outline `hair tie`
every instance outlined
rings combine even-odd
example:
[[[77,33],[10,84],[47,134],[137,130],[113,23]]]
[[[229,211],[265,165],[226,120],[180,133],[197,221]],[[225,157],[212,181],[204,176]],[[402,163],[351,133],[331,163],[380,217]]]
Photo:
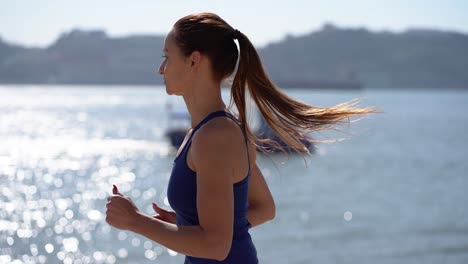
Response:
[[[234,30],[232,34],[233,39],[239,39],[241,35],[241,32],[239,30],[235,29]]]

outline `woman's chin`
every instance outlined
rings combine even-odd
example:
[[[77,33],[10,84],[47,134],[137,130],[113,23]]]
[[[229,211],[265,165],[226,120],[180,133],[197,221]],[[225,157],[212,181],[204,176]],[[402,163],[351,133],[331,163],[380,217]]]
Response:
[[[183,94],[180,92],[181,91],[173,88],[171,88],[166,85],[166,93],[169,95],[173,95],[180,96]]]
[[[165,88],[166,86],[166,92],[168,95],[172,95],[172,91],[166,84]]]

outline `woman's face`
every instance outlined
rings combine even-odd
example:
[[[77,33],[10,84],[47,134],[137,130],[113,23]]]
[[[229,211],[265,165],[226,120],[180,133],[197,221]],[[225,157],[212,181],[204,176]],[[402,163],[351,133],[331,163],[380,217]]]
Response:
[[[176,44],[174,34],[174,30],[171,30],[166,37],[163,50],[164,55],[163,56],[164,59],[162,63],[159,68],[159,72],[163,77],[166,88],[166,92],[170,95],[184,95],[184,91],[189,88],[190,80],[190,59],[187,57],[185,57],[180,49]]]

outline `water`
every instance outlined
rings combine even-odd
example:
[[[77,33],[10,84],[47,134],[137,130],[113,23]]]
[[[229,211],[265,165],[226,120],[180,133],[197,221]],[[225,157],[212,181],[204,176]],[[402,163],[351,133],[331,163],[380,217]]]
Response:
[[[257,161],[273,193],[277,207],[277,215],[274,221],[251,230],[262,263],[468,263],[468,209],[465,205],[468,182],[467,144],[468,140],[468,93],[460,91],[356,91],[348,92],[287,90],[291,96],[319,106],[329,106],[359,97],[366,97],[363,106],[376,106],[385,113],[372,116],[344,128],[343,133],[316,133],[317,138],[347,137],[346,141],[320,145],[317,154],[307,160],[307,168],[302,157],[283,158],[275,156],[276,167],[269,158],[260,156]],[[152,215],[151,201],[167,208],[166,189],[174,155],[163,135],[167,124],[165,109],[168,98],[163,87],[119,87],[3,86],[0,92],[0,263],[182,263],[184,257],[141,236],[111,228],[104,220],[106,198],[110,193],[112,184],[116,184],[122,192],[131,197],[142,211]]]

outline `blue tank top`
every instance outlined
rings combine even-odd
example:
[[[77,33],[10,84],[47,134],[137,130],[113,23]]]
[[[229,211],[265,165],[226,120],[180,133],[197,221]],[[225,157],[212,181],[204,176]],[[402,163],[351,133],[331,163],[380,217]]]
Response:
[[[176,213],[176,219],[177,225],[199,225],[196,201],[197,190],[196,185],[196,172],[192,171],[187,164],[187,154],[191,144],[193,136],[198,129],[210,120],[214,118],[224,116],[230,118],[240,125],[239,121],[232,115],[224,111],[218,111],[211,113],[195,126],[185,144],[177,157],[175,158],[169,182],[167,193],[169,204]],[[251,226],[247,220],[248,202],[248,190],[250,179],[251,170],[249,165],[247,176],[239,182],[233,184],[234,204],[234,214],[233,237],[231,248],[229,253],[226,259],[222,261],[186,256],[184,264],[232,263],[254,264],[258,262],[256,249],[248,231]]]

